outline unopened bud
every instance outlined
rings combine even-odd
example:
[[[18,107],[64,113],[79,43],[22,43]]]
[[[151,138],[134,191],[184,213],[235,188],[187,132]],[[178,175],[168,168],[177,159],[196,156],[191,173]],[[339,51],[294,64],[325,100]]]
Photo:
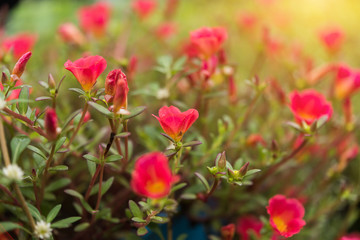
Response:
[[[246,162],[239,170],[240,177],[241,175],[242,177],[245,176],[248,170],[249,164],[249,162]]]
[[[19,79],[20,78],[25,70],[26,65],[32,54],[31,52],[28,52],[23,55],[22,55],[15,65],[15,66],[12,72],[12,75],[16,75]]]
[[[8,82],[8,78],[5,72],[2,72],[1,83],[4,84]]]
[[[36,177],[37,174],[35,169],[33,167],[32,170],[32,176],[35,177]]]
[[[218,162],[218,167],[220,171],[225,169],[226,167],[226,157],[225,152],[224,150],[221,154],[220,158]]]
[[[235,232],[235,224],[228,224],[228,225],[221,227],[221,232],[222,240],[232,240],[234,238]]]
[[[49,73],[48,78],[48,85],[50,89],[55,89],[56,85],[55,81],[51,73],[50,75]]]
[[[279,148],[278,145],[277,141],[274,139],[273,139],[271,143],[271,151],[273,152],[277,152]]]
[[[106,78],[105,83],[105,93],[108,95],[114,96],[116,91],[117,83],[122,80],[128,81],[126,79],[126,75],[120,70],[122,69],[115,69],[110,72]]]
[[[48,108],[45,115],[45,128],[47,135],[48,133],[49,140],[54,140],[57,138],[58,124],[57,116],[55,110],[51,108]]]
[[[113,101],[114,105],[114,112],[117,113],[122,109],[127,109],[127,97],[129,90],[128,85],[126,79],[122,78],[120,79],[119,79],[116,85],[116,88],[114,97]]]

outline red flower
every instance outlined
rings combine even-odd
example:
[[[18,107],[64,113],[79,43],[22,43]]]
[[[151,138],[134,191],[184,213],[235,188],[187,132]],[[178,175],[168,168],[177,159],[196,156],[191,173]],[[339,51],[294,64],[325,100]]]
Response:
[[[225,28],[219,27],[209,28],[211,27],[204,27],[190,33],[190,39],[192,46],[193,44],[200,54],[199,57],[203,59],[207,59],[213,55],[222,48],[223,44],[227,38],[227,33]]]
[[[254,233],[256,236],[261,237],[260,232],[263,226],[263,223],[259,220],[252,216],[246,216],[244,217],[243,217],[238,220],[236,229],[238,234],[241,236],[241,240],[250,240],[250,232]]]
[[[176,34],[177,30],[177,26],[174,23],[168,22],[164,23],[163,23],[156,28],[155,32],[158,38],[163,39],[167,39],[171,37],[175,34]]]
[[[358,233],[353,233],[349,234],[345,236],[344,236],[339,240],[360,240],[360,234]]]
[[[335,81],[335,86],[334,90],[335,92],[335,96],[339,99],[344,99],[349,97],[355,92],[360,89],[360,71],[354,70],[349,67],[345,65],[340,65],[335,69],[337,69],[337,73]]]
[[[344,40],[345,36],[345,35],[342,29],[338,27],[332,26],[334,27],[329,27],[324,29],[319,32],[319,38],[320,40],[329,51],[338,51],[340,48]]]
[[[327,101],[323,95],[314,90],[310,89],[309,90],[305,90],[299,93],[300,92],[295,91],[290,94],[290,107],[295,117],[299,122],[304,121],[308,124],[312,123],[316,120],[326,115],[328,120],[331,118],[333,111],[331,103]]]
[[[48,108],[45,115],[45,128],[46,132],[48,135],[50,140],[55,140],[57,137],[57,130],[58,124],[57,115],[54,109],[50,108]]]
[[[238,15],[237,20],[238,23],[241,28],[249,30],[254,28],[258,21],[258,17],[253,13],[249,12],[243,12]]]
[[[288,199],[282,195],[276,195],[270,199],[267,207],[267,211],[270,216],[270,223],[274,230],[282,236],[287,238],[292,236],[295,234],[299,233],[302,228],[306,223],[303,219],[305,212],[303,205],[296,199]]]
[[[235,224],[228,224],[228,225],[221,227],[221,232],[222,240],[233,240],[233,238],[235,234]]]
[[[163,153],[159,152],[154,152],[143,155],[136,161],[134,170],[132,174],[131,186],[135,193],[142,196],[155,199],[166,197],[170,192],[172,184],[177,181],[178,177],[177,176],[173,176],[169,167],[167,157]]]
[[[140,18],[143,19],[147,17],[153,12],[156,7],[157,4],[156,1],[152,0],[135,0],[134,2],[133,0],[132,6],[133,10],[137,13]]]
[[[28,52],[21,56],[15,65],[13,69],[12,74],[18,76],[16,77],[20,78],[25,70],[26,65],[32,54],[31,52]]]
[[[107,25],[110,17],[110,9],[108,5],[103,2],[99,2],[92,5],[83,7],[79,9],[78,14],[79,19],[81,28],[88,34],[92,34],[96,37],[100,37],[104,35],[106,30]]]
[[[76,26],[72,23],[64,23],[59,27],[58,32],[63,41],[66,42],[73,44],[82,45],[85,43],[85,38],[84,36]]]
[[[12,48],[14,59],[18,59],[22,56],[27,52],[31,51],[31,50],[34,45],[36,41],[36,36],[31,34],[25,33],[23,33],[4,39],[2,46],[5,51],[10,51]]]
[[[97,56],[92,56],[81,58],[72,63],[69,59],[64,65],[66,69],[72,72],[73,74],[79,82],[84,90],[85,91],[90,91],[99,76],[105,69],[107,65],[107,64],[104,58],[96,55]]]
[[[6,100],[9,101],[14,99],[18,99],[19,97],[19,95],[21,91],[21,89],[14,89],[16,90],[12,90],[10,94]],[[24,83],[20,80],[17,80],[15,84],[15,87],[21,86]],[[0,80],[0,89],[2,92],[4,88]],[[30,91],[31,93],[31,90]]]
[[[177,142],[181,140],[184,134],[196,120],[199,116],[198,111],[194,109],[190,109],[184,112],[182,112],[177,108],[173,106],[168,107],[164,105],[159,111],[159,117],[153,115],[160,123],[161,126],[165,133]]]

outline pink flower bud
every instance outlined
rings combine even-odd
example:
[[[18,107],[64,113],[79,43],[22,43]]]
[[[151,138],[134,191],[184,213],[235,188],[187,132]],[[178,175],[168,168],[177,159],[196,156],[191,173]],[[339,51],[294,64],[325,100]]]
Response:
[[[310,125],[316,120],[326,115],[328,120],[332,117],[333,109],[331,103],[327,101],[325,97],[321,94],[312,89],[308,89],[301,92],[295,91],[290,94],[290,108],[294,115],[297,121],[301,122],[304,121],[309,125]]]
[[[12,74],[16,75],[19,79],[20,78],[25,70],[26,65],[32,54],[31,52],[28,52],[23,55],[22,55],[15,65],[13,69]]]
[[[75,44],[80,46],[84,44],[85,42],[85,37],[76,26],[72,23],[64,23],[59,27],[58,32],[63,41],[68,43]]]
[[[185,133],[191,126],[195,122],[199,115],[197,110],[193,109],[190,109],[184,112],[182,112],[177,108],[173,106],[168,107],[164,105],[159,111],[159,117],[153,115],[160,123],[161,126],[165,133],[175,140],[176,142],[180,141]]]
[[[233,240],[235,233],[235,224],[228,224],[228,225],[221,227],[221,232],[222,240]]]
[[[172,184],[178,180],[178,176],[173,176],[169,167],[168,160],[164,154],[160,152],[154,152],[143,155],[136,161],[134,170],[132,173],[131,187],[136,194],[150,198],[155,199],[166,197],[170,192]]]
[[[57,137],[57,132],[58,124],[57,115],[54,109],[50,108],[48,108],[45,114],[45,128],[46,132],[48,135],[50,140],[55,140]]]
[[[269,200],[269,204],[267,207],[267,211],[270,216],[270,224],[277,233],[287,238],[299,233],[302,228],[306,223],[303,219],[305,212],[304,208],[300,201],[296,199],[288,199],[282,195],[276,195]]]
[[[107,64],[104,58],[96,55],[97,56],[90,56],[82,58],[79,59],[73,62],[72,63],[69,59],[64,65],[66,69],[72,72],[73,74],[81,85],[85,92],[86,91],[90,91],[95,83],[100,74],[104,71],[107,65]]]
[[[127,109],[127,97],[129,90],[127,82],[126,77],[124,78],[119,78],[116,84],[116,87],[114,96],[113,100],[114,110],[115,113],[118,113],[120,109]]]
[[[122,69],[114,69],[116,70],[112,70],[108,75],[105,81],[105,93],[108,95],[114,96],[116,91],[117,83],[123,79],[126,81],[126,75],[120,70]]]

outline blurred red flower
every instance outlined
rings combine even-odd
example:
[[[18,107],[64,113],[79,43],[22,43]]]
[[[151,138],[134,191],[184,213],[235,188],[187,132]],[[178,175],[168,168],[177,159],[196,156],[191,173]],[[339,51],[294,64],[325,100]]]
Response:
[[[319,38],[323,45],[330,51],[337,51],[341,48],[343,41],[344,43],[345,34],[341,28],[335,26],[331,26],[326,28],[325,28],[319,32]]]
[[[292,236],[295,234],[299,233],[302,228],[306,223],[303,219],[305,212],[303,205],[296,199],[288,199],[282,195],[276,195],[270,199],[267,207],[267,211],[270,216],[270,223],[274,230],[282,236],[287,238]]]
[[[241,240],[250,240],[250,234],[251,232],[255,234],[256,236],[261,237],[260,232],[263,226],[263,223],[259,220],[253,216],[244,216],[246,217],[242,217],[239,219],[238,220],[236,228],[237,233],[241,236]]]
[[[85,6],[79,9],[78,14],[79,19],[81,28],[87,33],[90,34],[94,35],[96,37],[102,37],[105,33],[106,29],[110,16],[110,7],[104,2],[99,2],[89,6]]]
[[[235,224],[228,224],[228,225],[221,227],[221,232],[222,240],[233,240],[233,238],[235,234]]]
[[[155,32],[157,37],[164,40],[169,38],[173,36],[177,31],[177,27],[175,23],[170,22],[166,22],[161,24],[156,28]]]
[[[11,50],[12,50],[13,55],[16,60],[18,59],[27,52],[31,51],[36,41],[36,36],[32,34],[26,33],[21,33],[14,36],[10,37],[4,39],[2,43],[2,48],[7,52]]]
[[[58,120],[57,115],[54,109],[53,108],[49,108],[46,110],[44,122],[46,132],[50,140],[54,140],[58,137],[57,136]]]
[[[177,142],[180,141],[185,133],[196,120],[199,116],[198,111],[194,109],[190,109],[184,112],[182,112],[177,108],[173,106],[168,107],[164,105],[159,111],[159,117],[152,115],[159,121],[161,126],[165,133]]]
[[[351,69],[351,68],[343,64],[341,64],[336,67],[337,72],[335,82],[334,93],[336,98],[340,99],[344,99],[349,97],[355,92],[360,89],[360,71]]]
[[[290,95],[290,108],[294,115],[297,121],[301,122],[304,121],[308,124],[312,124],[316,120],[326,115],[328,120],[332,117],[333,109],[331,103],[327,101],[325,97],[320,93],[312,89],[308,89],[301,92],[294,91]]]
[[[100,74],[104,71],[107,65],[107,64],[104,58],[100,56],[96,55],[97,56],[90,56],[82,58],[79,59],[73,62],[69,60],[64,64],[65,68],[66,69],[73,73],[73,74],[81,85],[85,92],[86,91],[90,91],[95,83]]]
[[[147,17],[155,10],[157,3],[155,0],[134,0],[132,4],[132,7],[135,13],[142,19],[146,18]]]
[[[167,157],[163,153],[159,152],[154,152],[143,155],[136,161],[134,170],[132,174],[131,186],[134,192],[139,195],[154,199],[157,199],[165,197],[169,194],[171,189],[171,185],[178,180],[178,176],[173,176],[169,167]]]
[[[63,41],[69,43],[79,45],[79,46],[84,44],[85,42],[85,38],[84,36],[76,26],[72,23],[64,23],[58,28],[58,32]]]
[[[352,233],[350,234],[349,234],[345,236],[341,237],[341,239],[339,240],[360,240],[360,234],[358,233]]]

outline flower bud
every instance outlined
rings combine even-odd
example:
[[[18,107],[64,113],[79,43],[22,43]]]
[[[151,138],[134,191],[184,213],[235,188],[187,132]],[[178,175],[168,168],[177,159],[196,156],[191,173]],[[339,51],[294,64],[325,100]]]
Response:
[[[19,79],[21,77],[25,69],[26,65],[32,54],[31,52],[28,52],[23,55],[22,55],[15,65],[12,72],[12,75],[16,75]]]
[[[58,122],[56,113],[54,109],[50,108],[48,108],[45,115],[45,128],[47,135],[48,133],[49,140],[55,140],[57,137],[57,132]]]
[[[245,176],[248,170],[249,164],[249,162],[247,162],[239,169],[239,173],[241,177]]]
[[[117,83],[122,79],[124,79],[126,82],[126,75],[120,70],[122,69],[115,69],[110,72],[106,78],[105,85],[105,93],[108,95],[114,96],[116,91]]]
[[[218,167],[220,171],[226,168],[226,157],[225,152],[224,150],[221,154],[220,158],[217,165],[218,165]]]
[[[114,112],[116,113],[120,111],[120,109],[127,109],[127,97],[129,89],[128,86],[126,79],[122,78],[120,79],[119,79],[116,85],[116,88],[114,98],[113,100],[114,104]]]
[[[55,80],[54,79],[51,73],[50,75],[49,73],[48,78],[48,85],[50,89],[54,89],[56,86]]]
[[[1,83],[3,84],[8,82],[8,78],[6,74],[7,73],[2,72]]]
[[[228,225],[221,227],[221,232],[222,240],[232,240],[234,238],[235,232],[235,224],[228,224]]]

